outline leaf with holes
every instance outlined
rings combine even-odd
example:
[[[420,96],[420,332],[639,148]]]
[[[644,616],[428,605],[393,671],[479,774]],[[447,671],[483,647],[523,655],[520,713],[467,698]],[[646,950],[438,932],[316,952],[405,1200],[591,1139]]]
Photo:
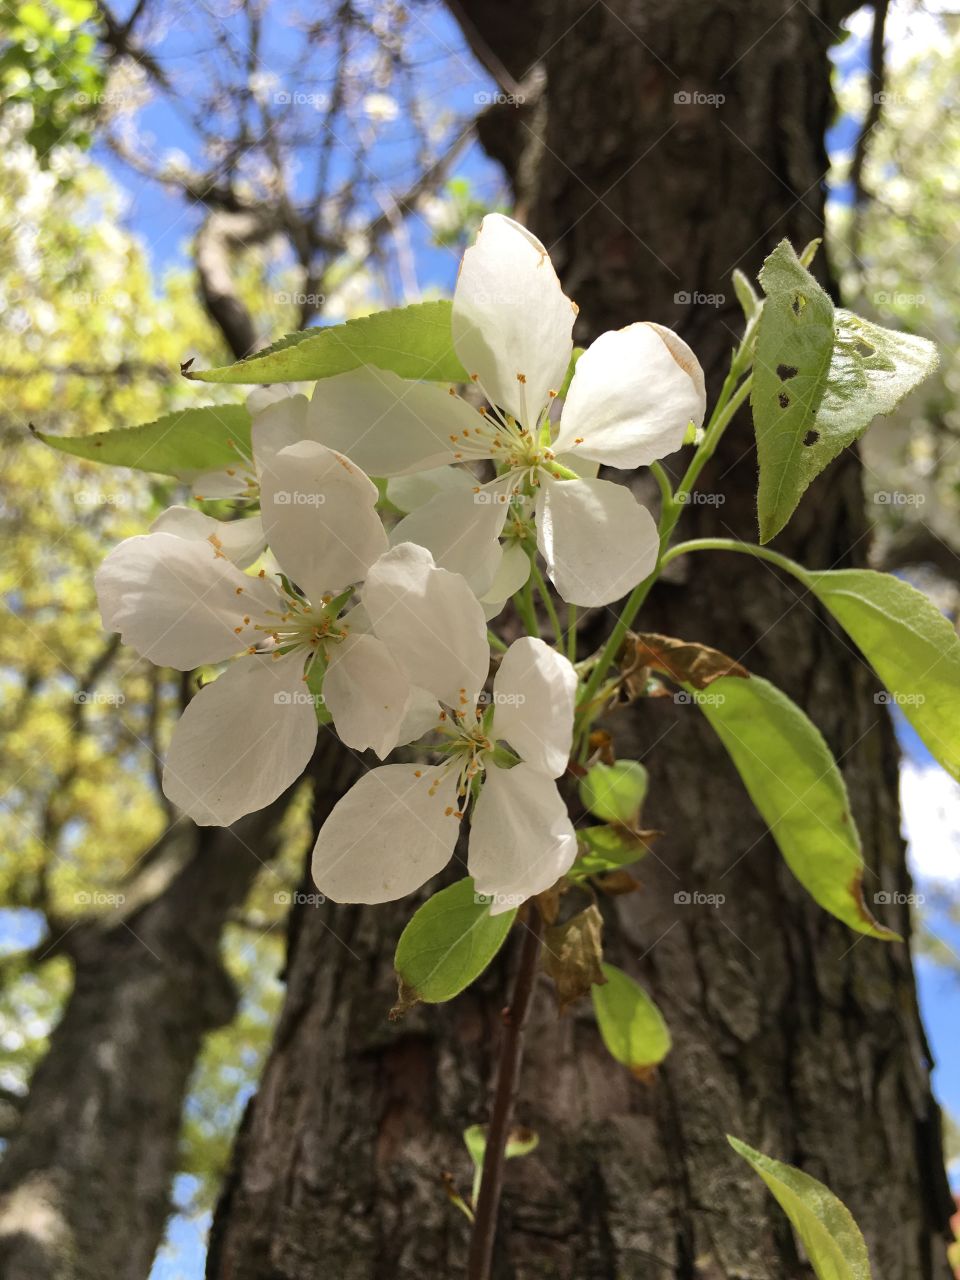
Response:
[[[826,389],[834,339],[833,320],[834,306],[827,294],[802,265],[786,239],[767,257],[759,276],[766,298],[759,318],[751,400],[760,469],[758,508],[761,542],[769,541],[787,522],[818,467],[810,473],[805,455],[817,442],[814,419]]]
[[[818,1280],[872,1280],[869,1257],[862,1234],[846,1206],[822,1183],[798,1169],[758,1152],[740,1140],[728,1135],[730,1145],[759,1175],[788,1217],[801,1241]]]
[[[447,382],[465,382],[469,379],[453,348],[451,325],[452,304],[448,301],[432,301],[381,312],[333,326],[312,328],[287,336],[266,349],[228,366],[204,371],[191,371],[184,376],[204,382],[237,384],[315,381],[367,365],[386,370],[405,378]]]
[[[494,915],[490,914],[489,901],[477,895],[472,878],[467,877],[433,895],[413,916],[400,936],[394,962],[399,981],[399,996],[392,1015],[399,1015],[418,1002],[438,1003],[451,999],[462,991],[484,971],[502,946],[516,915],[516,908]]]
[[[605,963],[600,967],[607,983],[591,987],[592,1002],[602,1038],[609,1053],[641,1080],[647,1078],[655,1066],[665,1058],[671,1047],[670,1032],[656,1004],[636,981],[617,967]]]
[[[710,695],[695,699],[727,750],[756,808],[765,821],[791,871],[812,896],[826,910],[858,932],[888,940],[899,936],[877,923],[865,905],[862,886],[863,864],[860,840],[841,773],[819,730],[784,693],[759,676],[746,680],[724,677],[713,684]]]
[[[81,458],[112,465],[124,466],[143,471],[167,474],[186,480],[237,462],[238,450],[248,455],[250,451],[250,413],[244,405],[212,405],[170,413],[151,423],[78,437],[63,437],[35,431],[37,437],[57,450]]]
[[[924,594],[892,575],[866,570],[840,570],[823,572],[801,571],[799,575],[855,642],[885,685],[886,701],[898,707],[936,759],[956,779],[960,780],[960,640],[951,624]]]
[[[843,309],[834,309],[830,299],[783,241],[766,262],[759,278],[768,297],[759,322],[752,400],[760,469],[758,508],[761,542],[768,541],[785,526],[809,484],[842,450],[855,442],[877,416],[888,414],[937,366],[938,356],[932,342],[914,335],[888,330]]]

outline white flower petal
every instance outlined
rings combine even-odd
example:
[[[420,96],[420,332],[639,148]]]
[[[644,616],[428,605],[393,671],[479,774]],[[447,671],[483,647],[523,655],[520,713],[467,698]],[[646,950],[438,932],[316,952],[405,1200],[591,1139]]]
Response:
[[[304,590],[314,606],[326,592],[334,592],[363,579],[369,565],[388,547],[388,540],[376,508],[378,489],[357,466],[341,454],[313,441],[303,441],[278,451],[263,477],[261,500],[264,525],[268,541],[285,573]]]
[[[656,522],[626,486],[600,479],[559,481],[543,476],[537,502],[537,539],[550,577],[564,601],[583,606],[605,605],[620,598],[654,570],[659,542]]]
[[[361,596],[375,634],[383,640],[412,683],[428,691],[454,709],[460,709],[462,697],[472,706],[489,672],[489,648],[482,608],[463,577],[436,567],[428,549],[404,542],[384,555],[370,569]]]
[[[555,452],[567,452],[622,469],[647,465],[677,450],[682,444],[689,422],[701,425],[705,407],[703,372],[689,347],[671,331],[650,323],[635,323],[623,329],[602,334],[580,358],[562,412],[560,431],[554,443]]]
[[[95,574],[95,586],[105,628],[120,632],[123,641],[153,663],[185,670],[225,660],[261,638],[252,626],[267,610],[276,608],[280,593],[267,581],[246,575],[207,541],[195,541],[162,532],[136,536],[121,543],[107,556]]]
[[[542,409],[548,404],[548,392],[560,390],[572,352],[572,330],[577,308],[564,294],[547,252],[539,240],[518,223],[497,213],[484,217],[475,242],[464,254],[454,296],[452,325],[454,346],[469,375],[476,375],[486,395],[532,430]]]
[[[508,742],[527,764],[553,778],[559,777],[565,770],[571,750],[577,677],[571,663],[539,638],[522,637],[512,644],[503,658],[493,685],[493,736]]]
[[[265,475],[269,475],[274,457],[283,449],[300,442],[312,438],[307,425],[308,398],[303,394],[289,395],[265,399],[253,418],[251,428],[253,453],[261,485]]]
[[[390,372],[365,367],[318,381],[308,412],[309,436],[349,456],[369,475],[384,477],[434,468],[457,461],[458,445],[451,437],[461,436],[464,431],[475,433],[485,427],[479,414],[462,400],[439,385],[405,380]]]
[[[486,610],[488,619],[498,613],[508,599],[525,585],[530,575],[531,568],[529,556],[516,541],[501,545],[501,555],[494,578],[488,589],[481,597],[481,602],[485,605],[496,605],[496,611],[492,614]]]
[[[359,751],[371,749],[382,759],[398,744],[401,728],[412,692],[409,680],[397,665],[384,643],[372,635],[352,634],[333,648],[330,662],[324,676],[323,687],[325,706],[332,716],[337,733],[345,745]]]
[[[488,767],[473,814],[469,841],[468,868],[478,893],[492,896],[491,915],[500,913],[551,887],[571,866],[577,854],[577,840],[564,803],[554,781],[523,762],[511,769]]]
[[[238,465],[202,473],[191,480],[191,493],[198,501],[228,499],[247,495],[249,482],[248,475],[252,478],[252,468],[238,458]]]
[[[295,396],[296,392],[294,384],[288,383],[275,383],[254,387],[248,394],[246,398],[246,407],[254,419],[266,409],[279,402]]]
[[[463,575],[476,595],[485,595],[493,580],[501,560],[499,537],[507,515],[508,503],[498,500],[502,495],[482,488],[474,492],[472,487],[469,492],[453,491],[441,492],[400,520],[391,533],[391,543],[412,542],[429,550],[438,566]]]
[[[193,698],[174,730],[163,773],[164,794],[199,825],[228,825],[272,802],[299,777],[311,758],[318,732],[315,710],[302,678],[303,655],[291,654],[283,658],[253,656],[240,659]]]
[[[397,746],[401,746],[417,741],[428,733],[438,728],[441,722],[440,717],[442,709],[436,697],[428,691],[413,685],[407,707],[400,727]]]
[[[402,512],[409,513],[424,505],[440,492],[459,492],[465,496],[471,493],[477,482],[469,470],[460,466],[442,466],[413,474],[391,477],[387,483],[386,490],[388,499]]]
[[[394,900],[411,893],[446,866],[456,844],[460,823],[451,811],[456,805],[456,771],[445,766],[419,767],[409,763],[376,767],[359,780],[335,806],[320,831],[313,854],[312,875],[319,890],[336,902],[377,903]]]
[[[187,539],[208,542],[217,547],[239,568],[245,568],[258,559],[265,549],[266,541],[261,519],[258,515],[226,521],[219,521],[195,508],[175,505],[162,513],[151,525],[151,532],[163,532]]]

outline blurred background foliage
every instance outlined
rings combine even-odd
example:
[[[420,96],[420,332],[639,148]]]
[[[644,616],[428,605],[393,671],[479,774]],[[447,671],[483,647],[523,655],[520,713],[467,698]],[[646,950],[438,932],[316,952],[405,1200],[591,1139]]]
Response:
[[[340,319],[430,291],[503,189],[463,134],[466,111],[452,106],[451,66],[464,93],[490,87],[462,49],[452,61],[442,39],[411,31],[399,4],[358,6],[354,62],[344,56],[286,130],[282,154],[255,147],[225,196],[216,185],[230,157],[224,138],[244,138],[276,107],[277,86],[230,60],[230,20],[205,47],[233,104],[223,119],[208,119],[213,91],[194,79],[171,94],[171,67],[136,45],[139,4],[121,20],[79,0],[0,7],[0,466],[3,475],[0,646],[3,750],[0,754],[0,1133],[7,1129],[71,984],[68,960],[46,954],[50,936],[91,912],[108,911],[172,819],[158,787],[158,761],[186,693],[181,676],[142,664],[101,632],[92,575],[107,547],[145,528],[166,505],[185,496],[173,483],[64,458],[29,437],[29,424],[72,435],[143,422],[199,399],[176,371],[187,355],[211,365],[230,358],[229,339],[202,284],[202,236],[220,219],[236,308],[268,340],[314,320]],[[839,117],[850,125],[833,148],[829,246],[845,303],[882,322],[934,337],[944,358],[941,370],[896,416],[874,427],[865,444],[865,500],[877,526],[877,565],[911,572],[955,618],[960,598],[960,407],[960,250],[956,214],[960,183],[960,40],[955,19],[941,16],[877,75],[870,73],[862,35],[853,62],[838,59]],[[208,1038],[186,1109],[176,1203],[182,1218],[209,1212],[244,1101],[254,1086],[278,1009],[286,913],[309,832],[306,789],[288,815],[284,852],[258,881],[224,938],[225,959],[244,996],[237,1019]],[[926,954],[941,972],[960,973],[956,788],[917,793],[928,820],[911,831],[926,884]],[[123,173],[155,182],[169,215],[183,220],[167,265],[131,227]],[[174,95],[183,121],[176,149],[149,148],[143,112]],[[313,32],[306,20],[292,26],[281,53],[298,71],[313,51],[329,55],[338,31]],[[390,190],[407,192],[404,201],[385,196],[363,167],[386,146],[397,156]],[[303,150],[314,144],[319,116],[331,146],[327,170],[306,186]],[[160,51],[178,21],[197,21],[177,6],[156,18]],[[240,252],[227,224],[245,216],[258,225]],[[203,400],[240,398],[238,389],[204,389]],[[416,210],[419,240],[403,219]],[[260,31],[271,21],[267,8],[256,11]]]

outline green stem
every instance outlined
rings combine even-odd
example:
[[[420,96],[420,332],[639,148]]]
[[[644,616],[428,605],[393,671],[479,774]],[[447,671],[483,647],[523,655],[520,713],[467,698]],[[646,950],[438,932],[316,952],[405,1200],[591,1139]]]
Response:
[[[567,657],[572,663],[576,663],[577,647],[578,607],[570,603],[567,608],[567,628],[566,645]]]
[[[528,635],[540,637],[540,630],[536,615],[533,597],[533,572],[522,589],[514,595],[513,600],[518,613]]]
[[[661,561],[661,568],[685,554],[702,551],[729,551],[743,553],[775,564],[801,580],[806,580],[806,572],[801,566],[787,557],[769,548],[726,538],[699,538],[680,543],[666,552]]]
[[[507,645],[492,629],[488,628],[487,633],[488,642],[491,647],[501,652],[506,652],[508,647]]]
[[[553,633],[555,647],[560,648],[563,642],[563,631],[548,587],[538,566],[533,558],[531,558],[531,578],[535,583],[540,596],[544,604]]]
[[[578,707],[584,713],[580,733],[585,740],[595,713],[590,710],[633,622],[659,576],[668,554],[668,547],[688,496],[707,462],[712,456],[727,426],[750,393],[752,385],[752,373],[737,385],[743,371],[743,364],[751,333],[750,326],[733,360],[701,442],[676,491],[668,501],[664,501],[659,524],[659,547],[657,561],[651,574],[635,587],[602,650],[580,695]]]

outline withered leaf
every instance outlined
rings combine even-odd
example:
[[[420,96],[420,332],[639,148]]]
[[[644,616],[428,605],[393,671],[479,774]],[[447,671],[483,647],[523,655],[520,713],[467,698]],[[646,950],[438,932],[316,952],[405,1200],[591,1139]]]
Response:
[[[602,971],[602,917],[596,905],[592,904],[563,923],[545,929],[542,967],[554,980],[560,1013],[564,1013],[581,996],[588,994],[593,984],[603,984],[606,980]]]
[[[749,671],[738,662],[719,651],[703,644],[652,633],[631,633],[627,635],[621,656],[621,660],[627,685],[643,668],[652,668],[665,674],[678,683],[692,685],[698,689],[704,689],[720,677],[727,676],[749,678]]]
[[[637,891],[642,887],[640,881],[624,868],[620,868],[597,877],[595,883],[602,891],[612,896],[622,895]]]

